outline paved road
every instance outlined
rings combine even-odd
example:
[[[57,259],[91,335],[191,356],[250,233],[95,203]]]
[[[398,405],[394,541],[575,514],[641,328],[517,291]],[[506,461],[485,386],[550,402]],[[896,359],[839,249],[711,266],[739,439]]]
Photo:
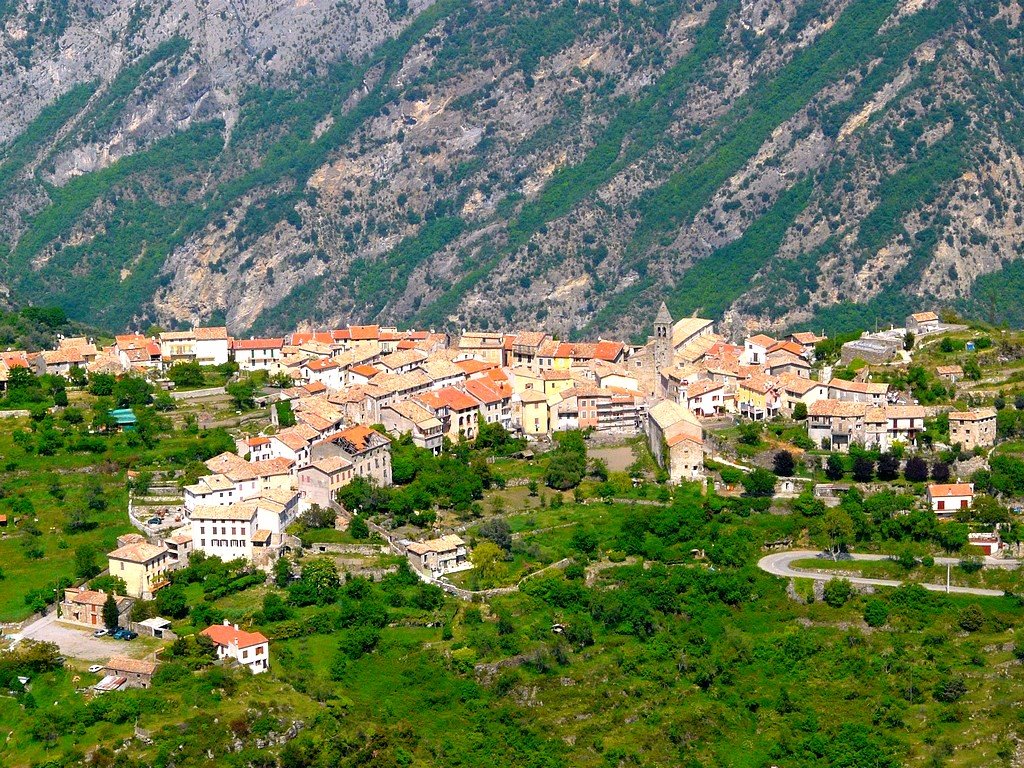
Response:
[[[759,568],[771,574],[788,578],[808,578],[820,581],[826,581],[835,578],[835,574],[814,572],[790,567],[794,560],[820,557],[820,551],[800,550],[775,553],[762,558],[758,563]],[[1003,596],[1005,591],[1001,590],[956,586],[951,585],[922,583],[921,586],[932,591],[985,596]],[[851,584],[893,587],[900,587],[904,582],[899,580],[870,578],[843,575]],[[985,567],[1017,568],[1019,561],[984,558]],[[853,560],[870,561],[887,560],[888,555],[852,554]],[[955,564],[959,562],[956,558],[934,558],[937,564]],[[844,561],[836,561],[836,567],[841,568]]]

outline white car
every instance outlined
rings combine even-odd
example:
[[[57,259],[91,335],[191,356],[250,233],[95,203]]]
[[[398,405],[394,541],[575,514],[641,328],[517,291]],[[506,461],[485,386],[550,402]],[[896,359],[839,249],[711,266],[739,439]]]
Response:
[[[98,673],[104,668],[100,665],[93,665],[88,668],[89,672],[94,674]]]
[[[93,636],[99,638],[97,637],[102,637],[108,635],[108,630],[104,628],[105,629],[99,629],[93,632]]]

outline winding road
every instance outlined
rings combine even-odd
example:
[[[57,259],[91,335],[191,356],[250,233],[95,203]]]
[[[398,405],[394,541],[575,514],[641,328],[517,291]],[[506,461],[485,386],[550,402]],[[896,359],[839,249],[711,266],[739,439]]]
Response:
[[[902,586],[905,582],[893,579],[881,579],[822,572],[793,568],[791,564],[797,560],[820,557],[821,552],[812,550],[798,550],[775,553],[765,556],[757,564],[762,570],[770,574],[786,578],[807,578],[819,581],[828,581],[838,576],[847,579],[851,584],[862,585],[896,587]],[[920,583],[924,588],[932,591],[997,597],[1005,595],[1003,590],[990,589],[940,584]],[[1017,560],[1004,560],[986,557],[982,560],[985,567],[1017,568],[1021,562]],[[848,556],[855,561],[873,561],[888,560],[890,556],[873,554],[852,554]],[[935,563],[941,565],[955,565],[960,561],[955,558],[937,557]],[[844,560],[834,562],[836,569],[842,568]]]

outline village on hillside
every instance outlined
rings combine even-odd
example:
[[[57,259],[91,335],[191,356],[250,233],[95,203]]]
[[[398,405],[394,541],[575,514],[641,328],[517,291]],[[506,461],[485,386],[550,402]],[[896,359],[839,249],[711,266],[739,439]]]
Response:
[[[929,481],[919,503],[941,521],[972,507],[975,488],[964,473],[977,470],[997,440],[997,410],[981,396],[966,396],[977,407],[953,409],[964,393],[956,388],[978,374],[968,365],[944,365],[907,377],[917,355],[968,331],[965,325],[941,322],[936,312],[914,313],[901,328],[857,336],[843,343],[809,331],[776,338],[760,333],[734,343],[716,332],[713,321],[690,316],[675,321],[662,303],[646,343],[560,341],[544,331],[438,333],[372,325],[297,332],[282,338],[233,338],[225,326],[118,336],[106,347],[85,338],[62,338],[54,350],[0,353],[0,384],[10,389],[28,374],[78,381],[146,379],[160,402],[197,403],[199,427],[213,426],[202,399],[248,385],[242,396],[263,418],[232,431],[232,444],[159,493],[159,503],[150,507],[138,482],[127,503],[134,532],[118,536],[117,547],[105,554],[105,573],[122,585],[117,595],[82,584],[66,587],[57,607],[61,622],[97,636],[175,638],[171,621],[159,615],[133,621],[133,603],[152,604],[190,562],[241,563],[255,573],[288,575],[288,556],[307,550],[336,551],[301,536],[309,520],[340,532],[364,527],[423,580],[462,598],[473,596],[464,577],[476,561],[462,518],[434,518],[431,497],[410,501],[404,517],[374,518],[372,495],[408,473],[408,456],[394,457],[397,446],[412,446],[438,458],[472,444],[508,444],[526,466],[535,455],[567,449],[566,435],[580,435],[592,445],[632,445],[647,456],[659,484],[694,484],[718,494],[788,499],[808,494],[831,507],[847,489],[839,455],[852,462],[854,480],[875,480],[874,456],[878,456],[878,480],[905,471],[908,480]],[[213,623],[201,632],[217,647],[217,656],[261,673],[271,664],[269,638],[228,623]],[[150,683],[157,659],[114,657],[101,669],[100,691]],[[133,407],[110,408],[99,429],[129,434],[141,427]],[[997,525],[965,542],[989,556],[1005,550]],[[911,453],[936,456],[944,446],[965,462],[953,465],[937,458],[921,477]],[[227,376],[211,387],[208,372],[227,370]],[[953,350],[974,351],[975,341],[957,341]],[[642,472],[633,471],[633,486],[644,486]],[[0,516],[10,531],[21,521]],[[606,482],[600,496],[616,494]]]

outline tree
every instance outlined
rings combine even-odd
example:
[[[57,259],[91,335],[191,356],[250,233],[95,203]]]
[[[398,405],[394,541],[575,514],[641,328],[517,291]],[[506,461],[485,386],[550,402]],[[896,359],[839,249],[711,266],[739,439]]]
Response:
[[[913,456],[906,460],[904,468],[904,477],[909,482],[924,482],[928,477],[928,464],[922,457]]]
[[[746,495],[759,498],[770,497],[774,495],[776,480],[777,479],[775,474],[763,468],[757,468],[744,476],[742,481]]]
[[[494,543],[507,553],[511,552],[512,546],[512,536],[511,529],[508,522],[502,518],[492,518],[483,522],[479,528],[479,532],[480,536]]]
[[[906,351],[911,351],[914,347],[916,338],[914,333],[910,331],[907,331],[904,336],[903,341],[903,349]]]
[[[934,482],[941,483],[945,483],[949,481],[950,477],[950,465],[938,459],[932,463],[931,470],[931,477]]]
[[[570,540],[570,546],[575,550],[584,554],[591,555],[595,553],[599,545],[599,541],[597,535],[590,529],[577,525]]]
[[[84,579],[90,579],[99,574],[101,569],[96,562],[96,550],[92,545],[84,544],[76,548],[75,553],[75,572],[78,577]]]
[[[853,468],[853,479],[858,482],[870,482],[874,477],[874,471],[875,465],[873,460],[867,456],[857,456],[854,461]]]
[[[1004,396],[1000,394],[995,397],[993,402],[994,406],[997,411],[1002,411],[1006,406],[1006,401]]]
[[[794,407],[792,416],[795,421],[803,421],[807,419],[808,413],[807,405],[802,402],[798,402]]]
[[[300,579],[289,586],[290,598],[293,602],[299,605],[326,605],[334,602],[341,584],[335,563],[330,559],[322,557],[313,559],[305,563],[302,568]]]
[[[149,404],[153,390],[152,385],[142,378],[127,376],[117,381],[113,389],[113,396],[118,407],[127,407],[135,405],[144,405]]]
[[[366,520],[362,517],[358,515],[354,515],[351,520],[349,526],[349,532],[353,539],[360,540],[366,540],[369,536],[369,529]]]
[[[291,405],[290,401],[285,400],[275,403],[275,411],[277,416],[278,424],[281,428],[285,428],[295,426],[296,420]]]
[[[184,588],[178,584],[173,584],[160,590],[156,596],[156,607],[159,614],[177,619],[184,618],[189,612],[189,607]]]
[[[192,361],[176,363],[168,368],[166,375],[178,388],[187,387],[202,387],[205,383],[205,376],[202,368],[198,362]]]
[[[826,477],[833,482],[841,480],[844,476],[845,472],[844,462],[840,456],[836,454],[830,454],[827,459],[825,471]]]
[[[953,553],[961,551],[967,546],[969,539],[969,528],[966,523],[956,522],[948,522],[939,526],[936,532],[936,538],[937,542],[943,549],[946,553]]]
[[[290,562],[286,557],[282,556],[274,562],[274,580],[276,585],[280,588],[286,588],[291,581],[291,567]]]
[[[497,583],[504,575],[506,569],[504,565],[505,554],[503,550],[491,541],[485,541],[478,544],[473,550],[470,558],[476,570],[477,577],[481,585],[486,587]]]
[[[102,610],[102,616],[106,629],[112,631],[118,627],[120,616],[116,599],[113,594],[108,594],[104,603]]]
[[[761,442],[761,435],[762,429],[760,424],[756,422],[744,422],[739,425],[739,442],[743,444],[757,447]]]
[[[773,470],[775,474],[781,477],[790,477],[794,474],[795,466],[795,459],[790,451],[782,450],[775,453],[773,457]]]
[[[900,459],[891,452],[886,452],[881,455],[878,463],[877,473],[879,480],[890,481],[894,480],[899,476],[900,463]]]
[[[247,410],[255,407],[255,397],[259,390],[259,385],[252,377],[248,377],[241,380],[230,383],[226,385],[225,389],[227,393],[231,398],[236,409],[243,410]]]
[[[834,559],[853,537],[853,523],[848,513],[840,507],[836,507],[829,510],[824,516],[822,522],[823,531],[828,538],[829,543],[828,550]]]

